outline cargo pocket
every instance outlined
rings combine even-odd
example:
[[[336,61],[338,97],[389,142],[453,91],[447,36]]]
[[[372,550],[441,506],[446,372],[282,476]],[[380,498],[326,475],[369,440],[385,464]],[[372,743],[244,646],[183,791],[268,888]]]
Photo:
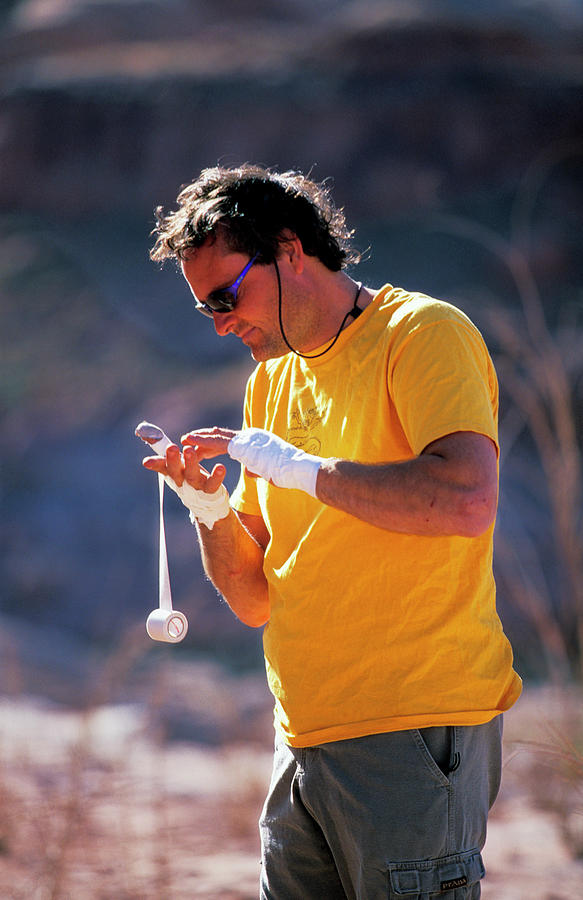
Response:
[[[451,900],[471,900],[475,897],[479,897],[479,890],[477,886],[485,873],[481,855],[477,848],[465,852],[433,860],[392,863],[388,863],[388,876],[389,898],[407,898],[407,900],[424,900],[435,897]]]

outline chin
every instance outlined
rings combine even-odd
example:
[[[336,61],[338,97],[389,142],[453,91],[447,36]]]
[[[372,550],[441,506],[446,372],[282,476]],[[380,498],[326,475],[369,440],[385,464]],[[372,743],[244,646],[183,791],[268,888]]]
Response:
[[[285,355],[289,352],[287,346],[273,343],[272,344],[264,343],[265,344],[249,345],[249,350],[252,357],[256,362],[263,362],[272,359],[279,358]]]
[[[254,361],[259,362],[263,362],[276,357],[275,355],[267,351],[257,348],[250,348],[250,353]]]

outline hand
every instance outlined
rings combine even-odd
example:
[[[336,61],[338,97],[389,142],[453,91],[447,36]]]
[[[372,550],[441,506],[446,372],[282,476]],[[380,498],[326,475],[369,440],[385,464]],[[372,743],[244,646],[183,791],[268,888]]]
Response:
[[[210,494],[216,492],[223,483],[226,473],[225,465],[216,464],[210,473],[198,463],[200,459],[218,455],[220,453],[208,454],[204,457],[196,447],[188,445],[184,449],[182,453],[177,445],[172,444],[167,448],[165,456],[153,456],[144,458],[143,463],[144,468],[157,472],[170,478],[180,487],[185,483],[196,489]]]
[[[198,459],[209,459],[221,455],[229,455],[229,449],[228,451],[230,440],[242,432],[215,426],[214,428],[201,429],[190,432],[182,436],[181,443],[186,447],[193,446],[196,448]],[[245,468],[245,472],[249,477],[258,478],[257,474]]]
[[[308,454],[271,432],[261,428],[248,428],[235,432],[224,432],[220,437],[226,442],[228,433],[227,451],[232,459],[239,461],[250,475],[261,478],[278,487],[303,490],[315,498],[317,475],[323,460],[319,457]]]
[[[187,446],[182,454],[179,447],[172,442],[159,426],[143,421],[136,428],[135,433],[155,450],[158,455],[143,460],[144,468],[158,472],[161,485],[163,480],[178,496],[190,513],[190,522],[202,524],[211,531],[216,522],[229,516],[231,512],[228,493],[223,483],[226,472],[224,465],[216,465],[210,475],[199,463],[196,448]]]
[[[209,459],[217,456],[229,454],[228,447],[232,438],[242,432],[215,426],[214,428],[200,429],[187,433],[181,437],[181,442],[185,448],[193,447],[196,449],[197,459]],[[254,478],[259,476],[246,468],[245,471],[248,476]]]
[[[212,458],[219,455],[228,454],[243,465],[247,474],[252,477],[262,477],[271,484],[282,487],[300,489],[316,498],[316,486],[317,474],[322,460],[297,448],[276,435],[263,429],[250,428],[237,431],[215,427],[210,429],[203,429],[188,433],[181,438],[183,445],[195,447],[199,459]]]
[[[199,429],[188,433],[182,436],[181,442],[185,448],[190,447],[194,447],[197,454],[197,459],[209,459],[218,456],[228,454],[228,446],[231,439],[240,432],[224,428],[215,427],[211,428]]]

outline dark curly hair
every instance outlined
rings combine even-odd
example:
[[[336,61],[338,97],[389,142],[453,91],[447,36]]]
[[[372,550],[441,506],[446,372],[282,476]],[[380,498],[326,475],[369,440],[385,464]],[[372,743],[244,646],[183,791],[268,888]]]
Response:
[[[161,206],[156,209],[156,226],[152,233],[158,235],[150,254],[152,260],[161,262],[169,258],[182,259],[189,249],[199,247],[210,237],[214,237],[220,226],[231,250],[253,256],[259,253],[260,261],[267,264],[275,259],[285,231],[291,231],[300,239],[305,253],[316,257],[330,270],[337,271],[360,260],[360,255],[350,244],[353,233],[347,227],[343,211],[334,206],[327,184],[314,182],[299,172],[291,171],[280,173],[255,165],[247,164],[235,168],[216,167],[203,170],[197,180],[181,189],[177,199],[178,209],[165,215]]]

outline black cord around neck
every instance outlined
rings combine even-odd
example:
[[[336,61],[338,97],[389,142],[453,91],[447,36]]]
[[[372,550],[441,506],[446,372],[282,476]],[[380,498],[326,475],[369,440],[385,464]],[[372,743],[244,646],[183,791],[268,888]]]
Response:
[[[279,324],[282,337],[287,347],[295,354],[305,359],[313,359],[318,358],[329,352],[336,343],[347,321],[352,316],[355,320],[363,311],[358,305],[358,301],[362,287],[362,282],[358,284],[353,306],[346,314],[343,319],[338,331],[332,341],[324,350],[319,353],[310,355],[302,353],[294,348],[290,343],[284,331],[282,315],[282,296],[281,281],[277,261],[274,259],[275,266],[278,284],[278,308]]]

